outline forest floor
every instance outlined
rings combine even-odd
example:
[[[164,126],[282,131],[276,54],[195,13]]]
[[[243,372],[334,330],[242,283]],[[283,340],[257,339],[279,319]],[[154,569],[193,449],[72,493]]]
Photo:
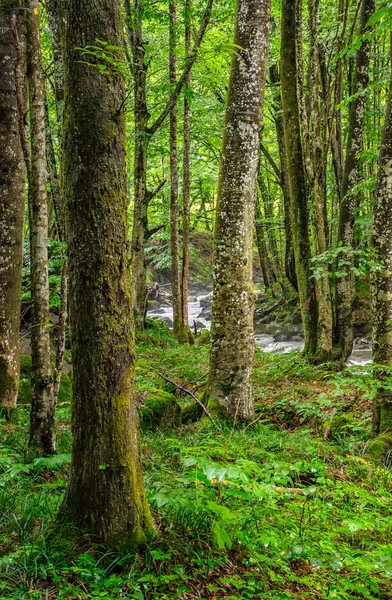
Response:
[[[287,354],[264,354],[256,350],[253,384],[257,423],[233,430],[227,425],[200,421],[164,431],[142,431],[142,445],[145,481],[157,533],[154,539],[135,555],[120,555],[104,549],[80,555],[71,563],[45,549],[44,531],[59,506],[66,484],[70,461],[69,396],[64,390],[58,408],[58,456],[27,462],[28,404],[19,407],[11,422],[0,421],[0,599],[83,599],[96,598],[169,599],[224,598],[313,599],[392,599],[391,489],[392,485],[392,457],[386,457],[383,465],[376,466],[367,457],[371,423],[371,401],[374,389],[368,368],[347,369],[342,375],[309,365],[297,351]],[[160,388],[175,391],[158,376],[162,373],[202,395],[208,369],[208,345],[180,346],[165,327],[149,319],[149,328],[137,338],[137,383],[140,399]],[[177,399],[184,406],[191,400],[178,394]]]

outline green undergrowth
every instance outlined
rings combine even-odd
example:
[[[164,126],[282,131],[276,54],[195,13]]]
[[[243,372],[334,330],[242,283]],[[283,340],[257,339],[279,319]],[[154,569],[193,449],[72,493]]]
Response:
[[[58,411],[58,456],[27,462],[26,444],[28,423],[27,406],[20,406],[12,423],[0,422],[0,599],[87,599],[91,598],[172,599],[221,598],[316,599],[391,599],[390,581],[392,577],[391,508],[392,475],[388,456],[382,465],[374,465],[366,456],[370,430],[371,401],[375,391],[368,372],[355,369],[338,375],[310,365],[298,354],[268,355],[256,352],[254,372],[255,424],[232,431],[225,423],[216,428],[204,420],[166,430],[145,431],[141,434],[145,482],[156,529],[156,537],[135,555],[120,555],[102,548],[88,549],[70,563],[46,551],[44,531],[61,502],[68,476],[70,459],[69,406],[61,402]],[[137,385],[140,396],[146,399],[159,389],[174,395],[183,408],[192,404],[185,394],[159,376],[160,372],[202,397],[208,366],[208,346],[180,346],[167,330],[153,323],[138,337],[137,360]]]

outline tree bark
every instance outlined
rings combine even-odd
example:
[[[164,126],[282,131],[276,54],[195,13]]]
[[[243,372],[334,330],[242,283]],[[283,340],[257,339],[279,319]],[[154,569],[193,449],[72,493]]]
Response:
[[[170,237],[171,259],[171,275],[173,318],[173,333],[181,339],[181,316],[182,312],[181,307],[180,281],[179,258],[179,216],[178,193],[178,180],[177,115],[177,104],[176,102],[170,112],[170,218]],[[169,66],[169,78],[171,86],[175,86],[177,77],[176,72],[176,26],[177,14],[176,16],[177,5],[176,0],[171,0],[169,5],[170,21]]]
[[[297,28],[296,17],[298,0],[282,0],[281,45],[281,64],[282,102],[285,145],[290,194],[290,208],[297,279],[304,333],[304,354],[312,356],[316,351],[317,345],[317,305],[315,285],[310,273],[310,262],[311,252],[308,227],[307,188],[301,132],[299,96],[297,82],[297,53],[296,32]]]
[[[285,273],[288,280],[297,292],[298,288],[295,266],[295,260],[292,235],[292,231],[290,209],[290,195],[289,184],[287,174],[287,164],[284,140],[283,115],[282,114],[280,77],[277,64],[273,64],[269,70],[271,83],[275,85],[279,85],[273,96],[274,119],[275,123],[279,151],[280,167],[280,182],[283,194],[284,210],[285,242]]]
[[[145,249],[145,243],[148,236],[148,205],[153,195],[147,190],[147,167],[148,145],[151,138],[160,128],[175,105],[197,56],[198,51],[208,25],[212,8],[213,0],[208,0],[202,21],[191,52],[188,57],[183,71],[173,91],[161,113],[151,126],[148,126],[149,118],[146,96],[146,76],[148,65],[145,59],[145,51],[143,47],[142,17],[143,11],[143,0],[135,0],[133,11],[131,9],[129,0],[123,0],[127,18],[127,31],[133,55],[132,71],[135,84],[134,101],[135,135],[134,164],[134,209],[132,239],[132,283],[134,306],[135,324],[138,329],[143,329],[147,308],[146,264]]]
[[[214,282],[211,337],[211,354],[208,387],[208,405],[211,412],[239,421],[251,418],[253,413],[251,374],[254,353],[253,324],[254,297],[252,276],[253,260],[254,197],[257,182],[257,173],[263,100],[269,45],[270,19],[270,0],[238,0],[237,7],[234,42],[236,49],[233,54],[225,119],[225,126],[217,202],[214,249]]]
[[[390,366],[392,359],[392,197],[392,76],[391,76],[387,109],[380,151],[374,206],[372,240],[373,247],[377,250],[379,262],[383,265],[384,271],[374,270],[372,285],[373,321],[373,361],[378,365]],[[392,446],[392,395],[388,381],[388,374],[382,370],[376,370],[375,377],[379,380],[380,386],[374,402],[373,419],[373,435],[385,435],[370,446],[370,452],[376,452],[381,456],[386,450]],[[392,57],[392,32],[391,34],[391,59]]]
[[[47,181],[45,131],[45,98],[40,45],[40,14],[37,0],[29,0],[27,16],[27,68],[29,87],[30,130],[31,146],[31,165],[29,181],[29,202],[31,261],[32,332],[31,336],[32,356],[32,403],[30,417],[30,434],[29,445],[35,451],[45,454],[53,454],[55,450],[55,407],[53,394],[50,343],[48,259],[48,204],[46,188]]]
[[[355,215],[357,203],[356,199],[355,188],[359,180],[360,153],[362,149],[364,130],[364,119],[366,107],[366,90],[369,79],[370,49],[370,39],[363,39],[360,47],[357,52],[354,81],[354,97],[350,109],[347,145],[342,181],[341,193],[342,199],[340,205],[338,237],[338,241],[343,247],[352,248],[354,241],[354,229]],[[351,264],[346,266],[347,275],[337,279],[336,304],[337,311],[334,356],[344,364],[352,353],[353,343],[352,309],[354,294],[354,281],[352,269],[353,263],[352,256],[348,254],[347,259]],[[360,35],[365,34],[367,22],[374,12],[375,0],[363,0],[360,24]]]
[[[16,0],[12,2],[0,2],[0,124],[0,409],[10,410],[16,407],[18,391],[19,373],[19,342],[22,269],[25,186],[26,173],[20,135],[16,83],[16,73],[18,66],[18,54],[15,41],[14,30],[20,5]]]
[[[123,76],[109,64],[103,73],[85,62],[93,63],[96,59],[74,49],[97,43],[97,38],[117,47],[123,47],[122,22],[119,4],[113,0],[68,0],[64,31],[65,96],[63,142],[63,175],[68,237],[70,284],[69,294],[71,343],[73,362],[73,414],[72,418],[73,450],[69,484],[50,539],[53,545],[61,545],[64,553],[64,540],[71,542],[87,534],[116,548],[128,549],[145,540],[151,535],[153,528],[145,494],[140,460],[139,427],[135,395],[134,372],[135,356],[131,293],[128,262],[126,178],[125,91]],[[124,59],[118,51],[118,60]]]
[[[328,249],[327,195],[326,171],[327,161],[326,144],[322,134],[326,131],[322,123],[322,113],[326,117],[326,113],[319,104],[320,86],[320,72],[318,30],[318,16],[319,0],[308,0],[309,27],[310,39],[310,56],[309,67],[311,92],[310,97],[311,112],[310,125],[311,129],[310,142],[310,148],[312,164],[310,185],[311,189],[313,211],[315,247],[318,255],[325,253]],[[324,265],[322,276],[316,283],[318,300],[317,359],[322,362],[328,361],[332,358],[333,324],[332,298],[328,273],[328,265]]]
[[[184,108],[183,119],[184,123],[183,142],[183,185],[182,189],[183,201],[183,217],[182,221],[183,233],[183,242],[182,265],[180,290],[181,296],[181,322],[185,328],[188,324],[188,290],[190,259],[190,197],[191,175],[190,155],[191,149],[191,109],[189,97],[191,82],[191,71],[188,72],[184,87]],[[188,56],[191,51],[191,0],[185,0],[185,55]]]

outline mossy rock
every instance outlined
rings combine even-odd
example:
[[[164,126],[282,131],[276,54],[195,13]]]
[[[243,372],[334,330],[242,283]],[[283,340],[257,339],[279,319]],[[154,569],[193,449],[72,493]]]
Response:
[[[366,456],[367,456],[377,462],[381,463],[383,460],[386,454],[392,452],[392,433],[387,432],[377,436],[367,444],[366,449]]]
[[[206,329],[202,329],[196,339],[197,339],[197,344],[200,345],[208,345],[210,342],[211,337],[210,335],[210,331]]]
[[[353,434],[358,429],[359,425],[358,420],[352,415],[348,413],[340,414],[334,416],[330,422],[325,425],[330,426],[330,432],[332,439],[341,437],[341,436]]]
[[[72,384],[71,380],[67,375],[63,374],[62,374],[60,386],[58,396],[58,402],[65,403],[70,403],[72,396]]]
[[[163,430],[178,427],[181,425],[181,407],[177,402],[174,395],[165,391],[160,389],[156,389],[151,392],[144,402],[145,406],[141,409],[142,419],[142,427],[147,430],[153,430],[158,429]]]
[[[18,395],[17,403],[20,405],[26,405],[31,404],[32,398],[32,392],[30,379],[24,378],[19,380],[19,384]]]
[[[196,421],[200,420],[203,414],[203,410],[199,404],[195,402],[187,406],[182,409],[181,418],[183,424],[192,423],[196,422]]]

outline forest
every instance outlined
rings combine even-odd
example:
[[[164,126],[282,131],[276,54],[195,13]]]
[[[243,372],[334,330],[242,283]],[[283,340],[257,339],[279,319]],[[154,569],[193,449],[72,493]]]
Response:
[[[392,2],[388,0],[0,0],[0,600],[76,600],[100,598],[144,600],[245,599],[392,599]]]

